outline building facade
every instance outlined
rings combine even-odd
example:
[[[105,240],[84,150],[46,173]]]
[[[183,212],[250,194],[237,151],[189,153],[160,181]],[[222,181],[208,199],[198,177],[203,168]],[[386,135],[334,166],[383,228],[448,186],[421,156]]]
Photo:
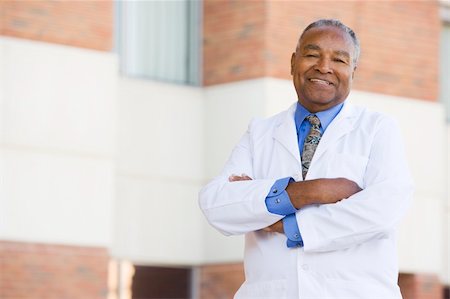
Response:
[[[450,285],[449,260],[449,130],[446,103],[450,103],[449,80],[450,6],[446,1],[216,1],[149,1],[143,4],[109,1],[4,1],[0,2],[0,299],[29,298],[230,298],[243,281],[242,259],[243,237],[224,237],[209,227],[198,207],[197,194],[202,185],[217,174],[252,117],[273,115],[297,100],[290,76],[290,57],[302,29],[317,18],[338,18],[354,29],[360,37],[362,52],[349,101],[389,114],[398,120],[404,136],[408,159],[416,187],[414,201],[399,231],[400,286],[405,299],[444,298],[444,289]],[[424,141],[432,142],[432,154],[424,155]]]

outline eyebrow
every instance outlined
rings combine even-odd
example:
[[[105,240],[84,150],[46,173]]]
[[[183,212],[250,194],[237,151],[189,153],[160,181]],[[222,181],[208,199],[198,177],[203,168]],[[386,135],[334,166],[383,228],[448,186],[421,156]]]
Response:
[[[303,50],[321,50],[321,49],[318,45],[312,44],[308,44],[303,47]],[[340,56],[343,56],[347,58],[350,58],[350,54],[346,51],[340,50],[336,50],[338,51],[334,51],[334,53]]]
[[[350,54],[348,52],[340,50],[334,52],[336,53],[336,54],[341,56],[345,56],[346,58],[350,58]]]
[[[306,50],[318,50],[322,49],[318,46],[313,44],[309,44],[305,45],[303,49]]]

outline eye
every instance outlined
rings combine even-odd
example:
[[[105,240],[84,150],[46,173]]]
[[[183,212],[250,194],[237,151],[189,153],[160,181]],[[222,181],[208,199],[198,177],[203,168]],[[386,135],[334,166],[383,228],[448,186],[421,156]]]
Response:
[[[337,62],[341,63],[346,64],[346,61],[345,61],[341,59],[337,58],[333,60],[336,62]]]
[[[305,54],[304,57],[316,57],[317,59],[318,55],[316,54]]]

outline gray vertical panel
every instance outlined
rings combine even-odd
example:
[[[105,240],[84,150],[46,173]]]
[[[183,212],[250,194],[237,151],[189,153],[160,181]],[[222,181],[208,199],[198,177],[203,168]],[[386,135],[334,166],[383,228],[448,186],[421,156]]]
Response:
[[[188,80],[187,74],[188,62],[188,46],[189,42],[188,37],[188,27],[189,1],[187,0],[183,0],[182,8],[179,12],[180,18],[179,30],[180,34],[180,38],[179,42],[180,46],[179,59],[177,62],[184,67],[178,69],[179,74],[180,82],[186,83]]]
[[[155,73],[156,73],[158,54],[155,44],[158,39],[158,23],[159,19],[158,17],[159,13],[156,1],[151,1],[144,3],[142,9],[144,13],[144,17],[146,20],[146,40],[147,47],[141,54],[145,63],[142,64],[142,76],[151,78],[156,77]]]
[[[170,7],[170,16],[167,16],[166,21],[168,30],[167,50],[167,56],[165,60],[166,65],[171,78],[176,82],[182,83],[186,82],[186,70],[187,66],[186,62],[187,40],[186,32],[187,12],[187,0],[178,0],[176,1],[172,1],[168,3],[168,7]]]
[[[187,82],[194,85],[199,85],[201,80],[201,68],[202,70],[201,61],[201,48],[202,24],[201,20],[202,6],[202,2],[199,0],[189,0],[189,11],[188,34],[188,55]]]
[[[162,22],[164,25],[164,32],[165,36],[164,45],[164,58],[161,62],[164,68],[163,74],[164,74],[163,78],[166,80],[171,80],[177,82],[178,79],[176,75],[176,71],[173,64],[171,59],[176,55],[176,46],[175,42],[177,30],[177,19],[175,14],[176,10],[177,3],[171,1],[166,3],[166,9],[164,19]]]
[[[121,1],[121,12],[122,20],[120,25],[123,29],[121,37],[121,61],[123,71],[128,75],[181,83],[197,83],[199,70],[199,37],[201,27],[199,22],[201,2],[196,0],[168,0],[164,1]]]
[[[160,61],[161,71],[160,73],[162,78],[165,80],[171,80],[176,81],[177,79],[174,75],[172,67],[170,64],[170,59],[173,55],[173,50],[174,50],[172,45],[174,37],[174,31],[176,31],[176,22],[174,14],[174,6],[171,0],[170,2],[165,2],[164,9],[164,18],[161,22],[163,29],[165,39],[161,40],[164,51],[163,57]]]
[[[123,41],[122,49],[124,49],[124,54],[123,56],[125,61],[124,68],[127,74],[134,74],[137,69],[136,57],[138,56],[138,48],[136,44],[138,39],[139,31],[138,25],[136,22],[137,2],[133,1],[124,1],[123,5],[125,13],[124,14],[123,24],[124,28]]]
[[[157,29],[157,39],[155,39],[153,45],[158,51],[158,56],[155,62],[156,63],[156,67],[155,71],[154,76],[158,78],[158,79],[167,80],[164,74],[164,69],[165,61],[167,58],[167,44],[170,37],[170,32],[168,32],[167,23],[168,11],[167,2],[160,1],[157,6],[158,16],[154,19],[159,21],[155,25]]]
[[[446,108],[447,116],[447,122],[450,122],[450,24],[446,24],[443,28],[441,35],[441,44],[440,67],[440,97],[441,101],[445,104]]]

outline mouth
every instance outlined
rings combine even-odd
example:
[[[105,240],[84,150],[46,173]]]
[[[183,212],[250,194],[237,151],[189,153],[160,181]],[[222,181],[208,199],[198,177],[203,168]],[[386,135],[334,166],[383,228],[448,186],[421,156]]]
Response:
[[[313,83],[327,86],[332,85],[333,85],[333,83],[329,81],[322,79],[315,78],[312,78],[308,80]]]

